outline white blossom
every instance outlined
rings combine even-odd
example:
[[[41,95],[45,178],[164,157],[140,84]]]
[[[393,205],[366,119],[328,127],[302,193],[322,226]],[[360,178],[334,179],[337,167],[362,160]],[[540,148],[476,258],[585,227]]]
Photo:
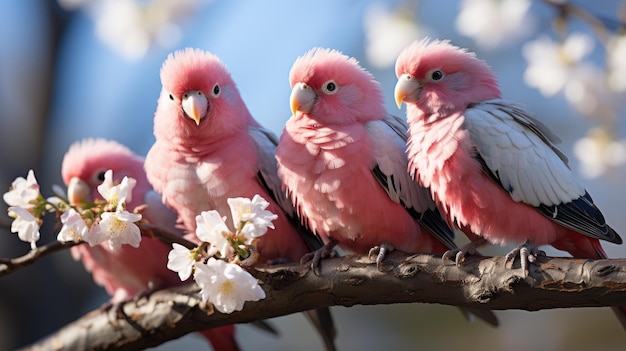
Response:
[[[115,206],[118,211],[123,210],[128,202],[132,201],[132,191],[136,184],[136,180],[125,176],[120,183],[116,185],[114,184],[112,170],[107,170],[105,173],[105,180],[97,187],[98,191],[105,200]]]
[[[222,257],[232,257],[234,250],[228,240],[228,237],[233,235],[232,232],[225,223],[225,217],[222,217],[217,211],[213,210],[211,211],[203,211],[200,215],[196,216],[196,235],[201,241],[210,243],[210,245],[218,251]]]
[[[535,26],[535,21],[530,15],[529,11],[531,4],[531,0],[463,0],[460,6],[461,8],[455,22],[455,26],[460,34],[473,38],[478,45],[488,49],[492,49],[500,45],[513,45],[521,38],[525,37],[532,31]]]
[[[88,243],[91,247],[101,244],[109,239],[109,234],[100,228],[99,222],[95,222],[87,232],[83,234],[83,240]]]
[[[120,211],[116,212],[106,212],[101,214],[101,219],[99,223],[99,230],[85,234],[83,239],[88,242],[92,247],[108,240],[109,247],[113,250],[119,249],[124,244],[128,244],[134,247],[139,247],[141,239],[140,229],[133,223],[142,219],[141,215],[130,213],[126,211]]]
[[[562,91],[564,96],[571,105],[581,114],[599,120],[608,120],[614,117],[620,98],[610,90],[606,77],[601,68],[584,59],[593,49],[594,43],[590,35],[579,33],[573,33],[565,39],[564,43],[556,43],[545,36],[526,44],[523,49],[523,53],[528,62],[528,66],[525,72],[524,79],[529,86],[537,88],[545,96],[552,96]]]
[[[27,209],[18,206],[8,207],[8,214],[14,218],[11,227],[11,232],[17,233],[20,240],[30,243],[32,249],[36,249],[36,243],[40,238],[39,227],[40,229],[39,219],[32,215]]]
[[[607,46],[608,54],[607,64],[609,69],[609,85],[615,92],[626,92],[626,34],[622,34],[611,39]]]
[[[188,21],[191,16],[198,12],[199,7],[209,1],[205,0],[154,0],[150,1],[138,0],[59,0],[59,4],[63,7],[70,10],[81,8],[85,9],[93,18],[97,37],[104,43],[128,60],[137,60],[143,57],[152,46],[170,47],[175,45],[180,39],[182,32],[178,22]]]
[[[4,201],[10,206],[25,208],[26,209],[34,207],[34,202],[40,195],[40,187],[35,177],[33,170],[31,169],[28,173],[27,178],[19,177],[14,180],[11,186],[10,191],[6,192],[3,196]]]
[[[274,229],[273,221],[277,219],[277,215],[267,210],[269,203],[257,193],[251,200],[246,198],[229,198],[227,201],[231,209],[231,213],[234,226],[239,229],[239,233],[245,237],[245,243],[250,244],[254,238],[260,237],[266,233],[268,227]]]
[[[410,15],[400,11],[391,11],[386,5],[377,2],[370,5],[365,14],[364,21],[366,45],[365,46],[365,53],[368,61],[374,67],[383,69],[393,66],[399,53],[416,38],[428,35],[425,29],[421,28]]]
[[[184,281],[188,279],[191,275],[194,265],[196,262],[192,251],[181,245],[176,243],[172,243],[173,248],[168,255],[168,259],[167,268],[175,272],[177,272],[181,280]]]
[[[206,263],[196,263],[196,267],[194,277],[197,283],[201,288],[201,294],[203,301],[212,303],[219,312],[226,313],[230,313],[242,310],[246,301],[257,301],[266,297],[265,293],[258,283],[257,279],[239,266],[235,264],[227,263],[221,260],[217,260],[210,257]]]
[[[574,145],[574,154],[580,161],[580,171],[584,177],[591,178],[595,178],[602,175],[612,168],[620,166],[626,162],[626,139],[616,140],[608,135],[607,131],[597,128],[590,130],[587,136],[578,140]]]
[[[561,91],[567,85],[568,81],[576,78],[580,71],[576,69],[578,63],[592,51],[593,47],[593,40],[589,35],[581,33],[573,33],[561,44],[555,42],[551,39],[544,35],[535,40],[528,42],[523,46],[522,51],[523,55],[528,62],[528,66],[524,74],[524,80],[529,86],[537,88],[545,96],[552,96]]]
[[[66,201],[65,201],[57,196],[51,196],[46,199],[47,204],[46,205],[46,209],[52,211],[53,211],[55,207],[57,208],[66,206]]]
[[[567,100],[579,113],[597,120],[608,120],[614,118],[621,97],[611,91],[604,77],[604,74],[600,68],[590,63],[586,62],[580,64],[572,70],[572,74],[567,81],[564,87],[564,95]]]
[[[57,240],[62,242],[66,242],[71,241],[78,242],[82,240],[84,235],[88,233],[89,229],[85,222],[79,213],[72,208],[62,214],[60,218],[61,222],[63,225],[57,236]]]

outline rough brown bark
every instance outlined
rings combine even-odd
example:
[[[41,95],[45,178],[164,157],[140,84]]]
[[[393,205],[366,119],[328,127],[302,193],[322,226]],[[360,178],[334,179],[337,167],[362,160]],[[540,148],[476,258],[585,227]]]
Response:
[[[429,255],[407,255],[395,252],[386,259],[386,272],[378,271],[375,264],[366,257],[354,256],[323,260],[320,276],[315,276],[306,266],[286,265],[251,270],[260,281],[268,296],[264,300],[246,303],[244,310],[227,315],[215,311],[200,301],[197,286],[191,285],[182,288],[159,291],[136,302],[127,302],[122,307],[124,314],[119,316],[112,310],[107,311],[97,310],[66,326],[48,338],[27,348],[29,350],[95,350],[104,349],[135,350],[154,346],[194,331],[235,323],[242,323],[284,315],[316,308],[337,305],[344,306],[401,303],[434,303],[495,310],[506,309],[521,309],[530,311],[555,308],[593,306],[611,306],[626,303],[626,259],[589,260],[539,257],[537,264],[531,265],[529,275],[524,277],[516,261],[514,267],[505,267],[504,257],[468,257],[462,268],[458,268],[451,262],[443,263],[440,257]]]

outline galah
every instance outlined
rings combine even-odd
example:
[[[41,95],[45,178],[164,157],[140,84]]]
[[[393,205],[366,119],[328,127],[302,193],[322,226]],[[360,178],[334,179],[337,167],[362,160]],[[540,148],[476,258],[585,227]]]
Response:
[[[408,127],[404,120],[388,115],[385,110],[381,88],[372,75],[361,67],[357,60],[332,49],[314,48],[296,60],[290,71],[289,80],[292,89],[290,99],[292,113],[280,138],[276,154],[280,176],[291,199],[308,226],[322,237],[326,248],[320,252],[321,257],[313,257],[313,266],[336,245],[352,252],[367,254],[378,251],[376,259],[379,266],[387,250],[397,249],[402,251],[441,254],[456,247],[453,232],[440,214],[428,190],[415,183],[407,172],[408,162],[405,152]],[[475,313],[493,325],[498,321],[491,311],[483,310]]]
[[[276,168],[275,151],[277,139],[271,132],[264,128],[254,119],[244,103],[234,82],[225,66],[216,55],[197,49],[188,48],[169,55],[163,64],[160,73],[162,88],[154,118],[154,128],[155,142],[147,154],[145,168],[149,181],[161,196],[165,204],[177,211],[182,227],[192,233],[196,228],[196,216],[203,211],[216,210],[227,218],[226,223],[232,222],[231,213],[227,202],[228,198],[242,197],[251,198],[258,193],[269,202],[268,210],[279,216],[273,223],[275,228],[260,238],[257,247],[261,264],[284,259],[297,262],[307,253],[320,247],[321,243],[317,237],[301,225],[294,208],[284,193]],[[309,317],[319,321],[318,326],[328,349],[334,349],[334,326],[328,309],[309,312]]]
[[[68,196],[70,203],[75,204],[94,201],[102,198],[96,188],[104,181],[105,172],[109,169],[113,171],[114,181],[118,182],[125,176],[134,178],[136,182],[131,201],[126,205],[129,211],[140,205],[148,205],[142,213],[144,218],[150,223],[181,235],[184,235],[176,226],[177,214],[162,203],[160,195],[153,191],[147,180],[143,167],[145,160],[126,147],[112,140],[98,139],[85,139],[71,145],[62,162],[62,179],[68,187]],[[73,258],[81,260],[97,284],[103,286],[111,297],[111,304],[117,304],[153,289],[183,285],[177,274],[167,268],[168,254],[171,248],[166,244],[157,239],[143,236],[139,248],[123,245],[117,250],[111,249],[106,242],[92,247],[87,244],[74,246],[71,250]],[[239,350],[234,335],[234,325],[205,330],[200,333],[218,350]]]
[[[395,98],[399,107],[406,101],[409,127],[408,153],[410,173],[419,184],[430,189],[438,206],[449,222],[458,225],[473,241],[458,252],[456,257],[457,265],[462,263],[464,255],[487,243],[500,244],[523,243],[506,256],[510,259],[519,255],[523,272],[527,274],[528,260],[541,253],[536,246],[548,244],[577,258],[608,258],[599,240],[622,244],[622,239],[607,223],[589,194],[571,172],[566,156],[557,148],[558,138],[529,112],[515,103],[502,99],[495,76],[487,64],[472,53],[444,41],[424,39],[413,43],[400,53],[395,68],[398,79],[395,89]],[[615,307],[616,313],[626,328],[624,307]]]

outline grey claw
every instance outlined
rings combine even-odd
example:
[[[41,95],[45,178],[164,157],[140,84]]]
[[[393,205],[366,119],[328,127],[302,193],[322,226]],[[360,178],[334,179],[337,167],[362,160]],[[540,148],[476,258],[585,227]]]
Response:
[[[382,265],[385,257],[388,253],[393,252],[395,248],[390,242],[384,242],[377,246],[374,247],[369,250],[368,255],[369,259],[372,260],[372,256],[376,256],[376,262],[378,270],[382,272],[384,271]]]
[[[336,252],[333,250],[337,242],[332,240],[320,248],[312,252],[306,254],[301,258],[300,263],[302,264],[306,264],[310,261],[310,267],[313,272],[316,276],[320,275],[319,267],[322,259],[334,257],[336,256]]]
[[[505,265],[510,261],[512,265],[516,257],[520,256],[520,265],[522,272],[522,277],[527,277],[529,272],[529,264],[536,262],[539,256],[546,256],[545,252],[539,249],[538,246],[533,243],[528,239],[525,243],[520,245],[509,252],[505,257]]]
[[[443,254],[442,259],[446,260],[451,260],[452,256],[456,258],[454,259],[456,266],[460,268],[465,259],[465,257],[467,254],[481,256],[480,252],[478,252],[478,248],[486,244],[487,242],[485,239],[481,238],[465,245],[459,249],[451,249],[447,251]]]

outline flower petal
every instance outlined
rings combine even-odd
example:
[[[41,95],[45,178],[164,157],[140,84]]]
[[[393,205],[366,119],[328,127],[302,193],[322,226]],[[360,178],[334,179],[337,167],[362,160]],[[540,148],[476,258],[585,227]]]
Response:
[[[167,268],[178,273],[179,276],[182,282],[183,281],[187,280],[191,275],[195,261],[191,251],[185,247],[176,243],[172,243],[173,248],[168,255],[168,259]]]

